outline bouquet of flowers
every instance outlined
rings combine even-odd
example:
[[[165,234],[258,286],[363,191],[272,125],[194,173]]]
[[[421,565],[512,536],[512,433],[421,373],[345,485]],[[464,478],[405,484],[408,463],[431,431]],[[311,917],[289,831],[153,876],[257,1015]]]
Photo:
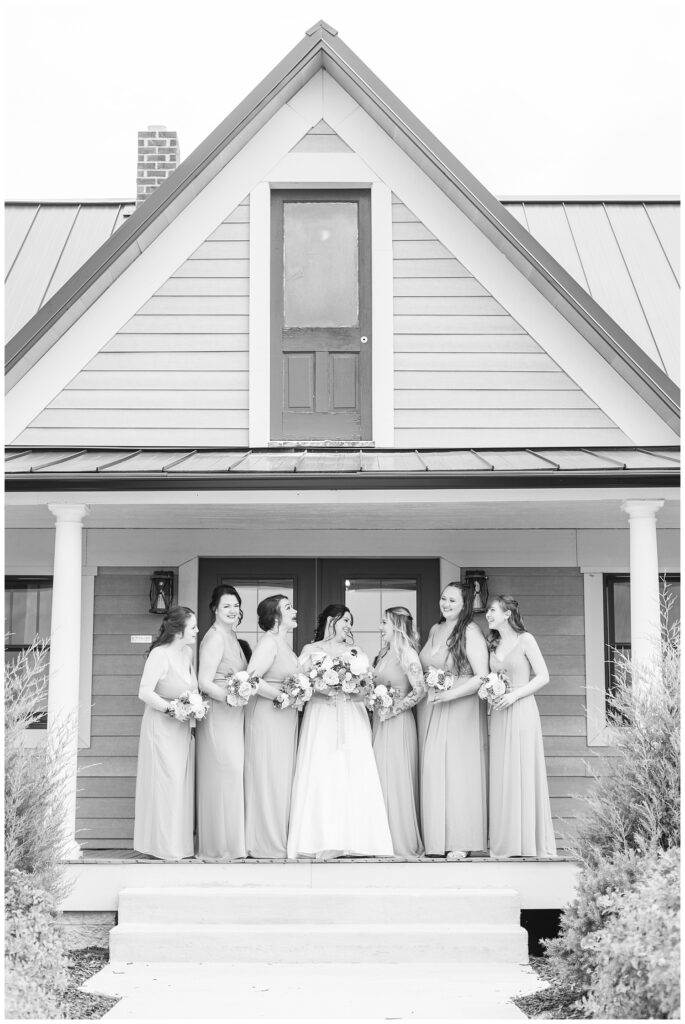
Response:
[[[445,691],[451,689],[453,684],[453,678],[452,674],[434,666],[430,666],[424,676],[425,682],[428,688],[438,691]]]
[[[299,711],[311,697],[314,689],[312,681],[309,676],[303,672],[299,672],[286,678],[282,685],[282,692],[273,701],[274,706],[279,709],[293,708]]]
[[[383,683],[379,683],[374,688],[366,697],[366,705],[371,712],[381,712],[386,711],[390,713],[399,709],[400,697],[399,690],[396,688]]]
[[[511,689],[509,680],[504,672],[496,673],[492,672],[487,675],[489,676],[481,677],[482,683],[478,691],[478,695],[482,700],[486,700],[488,704],[488,713],[489,715],[493,703]]]
[[[257,675],[249,673],[245,670],[241,670],[227,677],[227,690],[225,699],[227,704],[232,707],[237,707],[246,705],[249,699],[256,694],[260,679]]]
[[[311,656],[311,665],[308,674],[315,691],[324,693],[337,691],[348,695],[368,693],[373,685],[373,674],[367,657],[359,647],[352,647],[342,655],[332,656],[322,651],[314,651]]]
[[[210,707],[209,701],[203,698],[199,692],[195,691],[186,691],[177,698],[169,702],[169,706],[165,709],[165,713],[181,722],[191,721],[192,722],[199,720],[204,719]]]

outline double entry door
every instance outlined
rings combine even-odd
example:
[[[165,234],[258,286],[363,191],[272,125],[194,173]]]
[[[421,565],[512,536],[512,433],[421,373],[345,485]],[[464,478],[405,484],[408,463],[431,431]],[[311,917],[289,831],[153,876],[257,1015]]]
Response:
[[[353,616],[355,641],[372,659],[380,648],[380,618],[386,608],[401,605],[411,610],[422,638],[426,638],[430,625],[438,618],[439,578],[439,563],[437,559],[385,559],[222,558],[199,560],[199,623],[202,636],[213,622],[208,607],[212,590],[220,583],[232,584],[241,595],[244,616],[238,632],[239,637],[248,641],[253,649],[260,635],[257,619],[257,606],[264,597],[279,593],[289,597],[298,612],[298,626],[290,638],[297,654],[313,639],[318,615],[330,603],[347,604]]]

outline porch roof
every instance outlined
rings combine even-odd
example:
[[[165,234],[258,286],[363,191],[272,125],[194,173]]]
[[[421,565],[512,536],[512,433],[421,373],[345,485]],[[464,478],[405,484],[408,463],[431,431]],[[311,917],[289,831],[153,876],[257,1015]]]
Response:
[[[7,491],[18,491],[94,489],[98,490],[165,489],[250,489],[283,490],[333,487],[337,489],[376,488],[464,488],[542,486],[622,487],[631,482],[647,486],[678,486],[680,463],[678,447],[657,447],[547,448],[497,448],[446,450],[383,450],[348,448],[188,449],[139,448],[105,449],[99,448],[7,449],[5,469]]]

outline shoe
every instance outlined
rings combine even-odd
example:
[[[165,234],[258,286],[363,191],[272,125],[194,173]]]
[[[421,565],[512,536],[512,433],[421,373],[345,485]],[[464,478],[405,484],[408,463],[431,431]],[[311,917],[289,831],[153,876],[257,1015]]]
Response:
[[[454,850],[452,851],[448,851],[446,855],[446,861],[456,861],[465,859],[467,856],[467,851]]]

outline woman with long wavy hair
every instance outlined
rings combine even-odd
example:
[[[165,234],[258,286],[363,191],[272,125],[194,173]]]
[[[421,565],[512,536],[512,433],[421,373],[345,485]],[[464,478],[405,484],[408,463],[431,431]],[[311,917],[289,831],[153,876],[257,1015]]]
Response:
[[[165,615],[156,638],[149,649],[138,693],[140,699],[146,706],[142,717],[137,766],[134,831],[133,845],[135,850],[162,859],[175,860],[194,856],[193,822],[194,816],[194,764],[191,722],[179,720],[171,715],[171,702],[187,691],[197,692],[198,686],[193,665],[192,648],[196,640],[198,629],[194,612],[185,606],[177,606],[170,609]]]
[[[556,845],[550,807],[541,723],[534,694],[549,682],[549,672],[535,637],[525,629],[516,599],[509,595],[501,595],[490,602],[486,615],[490,630],[488,642],[491,669],[507,679],[510,689],[492,704],[490,742],[490,838],[491,856],[497,858],[525,856],[538,857],[556,857]]]
[[[426,855],[446,855],[449,860],[460,860],[470,852],[487,850],[487,725],[485,709],[477,694],[483,676],[488,673],[488,653],[485,638],[473,619],[473,592],[470,586],[455,581],[445,585],[440,598],[441,620],[431,628],[427,641],[419,655],[425,671],[432,667],[443,670],[452,676],[452,687],[443,690],[429,689],[425,702],[423,723],[424,731],[420,770],[421,819]]]
[[[211,700],[210,713],[198,724],[196,736],[196,788],[198,856],[209,859],[228,860],[246,857],[244,823],[244,707],[229,706],[226,700],[228,679],[233,673],[246,669],[251,653],[249,644],[235,635],[242,618],[241,597],[237,590],[229,584],[221,584],[214,588],[210,601],[210,611],[215,619],[200,644],[199,675],[200,690]]]
[[[419,637],[409,610],[401,605],[386,609],[381,622],[382,646],[374,662],[377,683],[390,686],[398,690],[399,700],[394,709],[375,711],[373,725],[373,747],[384,797],[395,856],[410,860],[418,858],[424,853],[419,824],[418,757],[416,723],[411,710],[424,693],[422,666],[419,657]]]

